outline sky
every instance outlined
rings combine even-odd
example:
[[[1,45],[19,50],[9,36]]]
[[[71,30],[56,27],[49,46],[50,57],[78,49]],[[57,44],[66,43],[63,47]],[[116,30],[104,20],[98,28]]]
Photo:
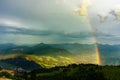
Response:
[[[0,0],[0,44],[6,43],[23,44],[35,44],[43,42],[46,43],[73,43],[90,44],[95,42],[95,41],[102,44],[120,44],[120,26],[119,28],[120,22],[120,0]]]

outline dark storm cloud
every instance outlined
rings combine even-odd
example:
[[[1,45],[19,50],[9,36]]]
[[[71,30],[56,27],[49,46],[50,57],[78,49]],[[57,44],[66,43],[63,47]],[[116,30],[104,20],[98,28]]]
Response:
[[[96,38],[97,40],[97,42],[107,43],[108,41],[112,43],[115,41],[119,41],[120,39],[120,37],[116,35],[111,34],[104,32],[96,30],[95,32],[95,36],[92,35],[92,32],[77,32],[71,33],[59,31],[52,31],[48,30],[50,31],[44,30],[38,30],[30,29],[22,28],[18,28],[7,26],[0,26],[0,34],[13,34],[17,36],[17,34],[20,35],[24,35],[22,36],[27,35],[41,37],[41,36],[45,36],[51,38],[49,37],[52,36],[54,36],[55,41],[56,40],[62,42],[67,42],[65,41],[70,42],[75,41],[77,42],[81,40],[88,41],[88,40]],[[52,39],[53,37],[51,37]]]
[[[107,32],[97,31],[95,32],[96,34],[95,33],[96,39],[98,43],[102,43],[102,44],[104,43],[107,44],[105,43],[110,44],[120,44],[119,41],[120,41],[120,37],[118,35],[106,33]]]
[[[27,35],[40,36],[46,36],[55,35],[60,37],[61,38],[81,38],[81,39],[93,37],[91,34],[91,32],[78,32],[74,33],[76,32],[72,33],[66,33],[62,31],[57,31],[43,30],[35,30],[22,28],[18,28],[5,26],[0,26],[0,33],[7,34],[5,33],[16,34]]]
[[[12,27],[0,26],[0,33],[5,33],[3,34],[7,33],[16,34],[29,35],[37,35],[35,36],[44,35],[50,35],[54,33],[54,32],[49,31],[45,31],[41,30],[43,31],[37,30],[28,29],[22,28],[16,28]]]
[[[79,32],[77,33],[73,33],[63,34],[63,36],[73,38],[86,38],[93,37],[91,33],[92,32]]]

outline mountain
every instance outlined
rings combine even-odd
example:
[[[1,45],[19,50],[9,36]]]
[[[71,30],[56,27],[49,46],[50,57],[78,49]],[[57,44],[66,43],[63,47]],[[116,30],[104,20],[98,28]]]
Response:
[[[0,44],[0,54],[3,54],[8,50],[12,48],[15,48],[17,46],[13,44],[8,43],[10,44]]]
[[[35,63],[34,61],[25,59],[25,57],[19,56],[18,57],[5,59],[1,60],[0,61],[0,66],[3,68],[13,69],[17,68],[21,68],[27,70],[32,70],[42,68],[39,64]]]
[[[102,53],[104,56],[109,54],[111,56],[115,56],[112,54],[116,54],[120,56],[120,45],[110,45],[104,44],[100,44],[98,45],[100,53]]]
[[[0,54],[24,54],[31,49],[29,48],[31,47],[25,46],[17,46],[15,47],[10,47],[0,51]]]
[[[1,49],[0,56],[0,60],[1,64],[11,66],[19,66],[21,67],[26,69],[30,65],[32,67],[33,65],[33,67],[35,66],[30,63],[29,64],[29,65],[24,65],[25,64],[26,64],[30,61],[28,60],[33,61],[35,62],[33,63],[36,63],[42,66],[43,67],[53,67],[59,65],[65,65],[73,63],[73,61],[71,60],[72,59],[67,56],[71,55],[73,54],[68,51],[68,50],[61,48],[54,47],[48,44],[40,43],[42,44],[38,44],[33,46],[24,46],[26,45],[19,46],[15,45],[17,46],[12,47],[12,44],[8,49],[7,44],[4,50]],[[21,58],[17,56],[22,56],[22,58]],[[16,63],[14,62],[18,61],[18,64]],[[23,64],[21,66],[19,64]]]
[[[36,57],[37,55],[39,59],[39,55],[40,56],[42,56],[42,60],[44,60],[44,56],[46,56],[45,59],[47,61],[50,63],[52,62],[49,62],[49,57],[51,57],[55,64],[56,63],[57,65],[57,62],[54,61],[56,60],[60,61],[62,59],[57,59],[59,58],[55,56],[57,56],[61,57],[60,56],[64,57],[63,61],[67,59],[65,58],[70,58],[67,56],[71,56],[74,57],[78,55],[82,55],[82,56],[86,55],[90,55],[96,53],[96,48],[95,44],[80,44],[76,43],[72,44],[47,44],[41,43],[33,46],[23,45],[20,46],[12,44],[1,44],[0,47],[0,54],[3,55],[8,55],[13,54],[13,55],[17,54],[28,55],[32,55],[31,59],[35,61],[40,64],[40,63],[44,63],[45,65],[49,65],[44,62],[39,60],[38,58],[37,60]],[[101,61],[103,65],[119,65],[120,63],[120,45],[114,45],[102,44],[98,44],[99,51],[101,56]],[[2,58],[1,55],[0,58]]]
[[[0,54],[28,54],[41,55],[55,55],[53,56],[58,55],[67,55],[72,54],[70,52],[65,49],[61,48],[57,48],[49,45],[47,44],[42,43],[31,47],[27,46],[16,46],[12,47],[12,45],[8,47],[10,48],[7,48],[7,45],[3,50],[1,46],[0,50]]]
[[[0,50],[2,50],[12,48],[16,47],[16,45],[9,43],[7,44],[0,44]]]
[[[74,54],[88,54],[95,53],[95,45],[93,44],[81,44],[76,43],[72,44],[52,44],[50,45],[57,48],[61,48],[65,49]]]
[[[26,54],[31,54],[44,55],[48,55],[49,53],[49,55],[53,54],[56,55],[60,55],[73,54],[71,53],[76,54],[83,54],[88,53],[86,54],[90,53],[94,53],[95,51],[95,45],[93,44],[76,44],[78,43],[72,44],[47,44],[42,43],[32,46],[24,46],[26,45],[22,46],[19,46],[11,44],[5,44],[4,49],[3,48],[1,45],[0,50],[0,54],[11,54],[15,53]]]
[[[48,44],[41,43],[41,44],[36,45],[31,48],[28,53],[34,54],[45,55],[65,55],[63,56],[67,55],[70,55],[71,53],[67,50],[61,47],[62,48],[57,48],[52,46]]]
[[[105,65],[119,65],[120,63],[120,45],[114,45],[102,44],[98,44],[98,48],[100,53],[101,59],[102,64]],[[87,54],[96,53],[95,48],[96,48],[95,44],[80,44],[74,43],[76,44],[51,44],[51,46],[59,48],[63,48],[74,54],[78,54],[79,55],[83,54],[83,55]]]
[[[110,45],[104,44],[100,44],[98,45],[101,57],[102,64],[105,65],[120,65],[120,45]]]

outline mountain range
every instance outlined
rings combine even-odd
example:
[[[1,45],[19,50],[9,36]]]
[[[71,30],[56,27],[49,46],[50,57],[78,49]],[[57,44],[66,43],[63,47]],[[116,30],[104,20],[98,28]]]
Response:
[[[18,67],[18,66],[26,69],[27,66],[33,66],[31,65],[35,66],[33,67],[34,69],[40,67],[52,67],[63,64],[72,64],[74,61],[68,56],[74,57],[76,55],[80,55],[91,54],[95,53],[95,45],[93,44],[80,44],[76,43],[72,44],[51,44],[39,43],[41,44],[31,45],[32,46],[24,45],[6,44],[0,44],[0,64],[4,66],[7,65],[14,67]],[[102,44],[98,44],[99,52],[100,52],[102,65],[119,65],[120,63],[120,45],[112,45]],[[28,65],[24,65],[25,64],[26,64]],[[22,65],[19,65],[20,64]]]
[[[47,44],[41,43],[42,44],[38,44],[36,45],[31,47],[29,46],[19,46],[12,44],[4,44],[0,45],[0,54],[4,55],[5,53],[5,55],[8,54],[27,54],[42,55],[64,55],[71,54],[68,50],[61,48],[54,47]]]

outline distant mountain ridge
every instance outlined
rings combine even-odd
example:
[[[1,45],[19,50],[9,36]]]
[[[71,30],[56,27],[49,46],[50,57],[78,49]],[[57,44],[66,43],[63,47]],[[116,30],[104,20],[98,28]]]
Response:
[[[21,45],[22,46],[11,44],[0,44],[0,55],[15,54],[21,54],[30,55],[28,54],[33,55],[39,55],[43,56],[45,55],[52,56],[59,55],[63,56],[63,55],[65,56],[70,55],[74,56],[75,55],[87,54],[96,53],[95,48],[97,47],[93,44],[77,44],[79,43],[73,44],[47,44],[41,43],[33,46]],[[114,45],[102,44],[98,44],[99,51],[101,56],[101,61],[103,65],[116,65],[120,64],[120,45]]]
[[[7,44],[6,47],[5,46],[3,50],[2,45],[0,45],[0,54],[30,54],[43,55],[65,55],[72,54],[70,52],[65,49],[61,48],[58,48],[51,46],[50,45],[41,43],[41,44],[36,45],[31,47],[27,46],[14,46],[10,45],[12,46],[9,45],[9,48]]]
[[[78,43],[74,44],[47,44],[41,43],[33,46],[29,46],[25,45],[21,46],[13,44],[0,44],[0,54],[11,54],[16,53],[31,54],[43,55],[48,54],[49,51],[49,54],[55,54],[59,53],[61,56],[63,52],[64,56],[66,54],[64,53],[69,54],[80,54],[85,53],[83,54],[87,53],[91,53],[95,52],[95,47],[97,47],[93,44],[76,44]],[[102,44],[98,44],[98,47],[101,54],[106,55],[109,53],[109,55],[112,55],[112,53],[119,54],[120,50],[120,45],[112,45]]]

